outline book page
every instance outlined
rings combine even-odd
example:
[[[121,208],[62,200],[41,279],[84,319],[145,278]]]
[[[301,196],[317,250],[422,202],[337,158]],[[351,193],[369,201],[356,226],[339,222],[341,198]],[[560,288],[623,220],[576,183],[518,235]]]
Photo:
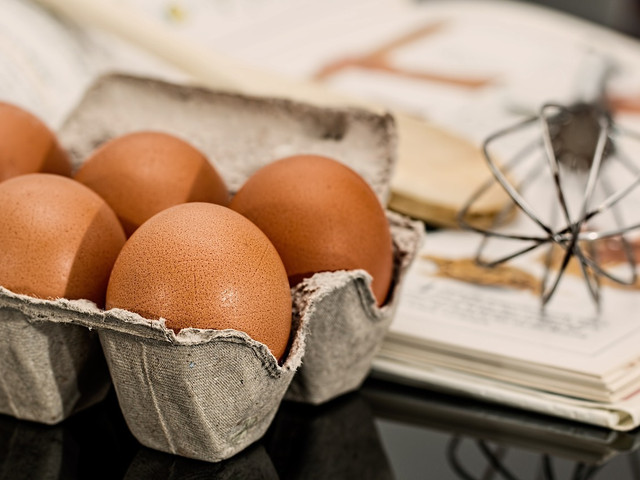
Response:
[[[422,118],[478,144],[490,133],[535,110],[548,101],[571,102],[582,93],[583,58],[593,52],[610,57],[618,68],[607,87],[617,95],[637,95],[640,91],[640,67],[635,42],[575,18],[531,5],[499,1],[465,1],[423,2],[407,0],[364,0],[344,1],[280,0],[266,3],[253,0],[231,0],[224,2],[192,1],[120,0],[183,38],[262,70],[298,80],[309,80],[323,84],[340,93]]]
[[[502,357],[507,364],[510,359],[602,377],[617,369],[635,366],[640,359],[637,346],[640,341],[640,319],[634,317],[640,306],[638,290],[604,286],[602,310],[599,314],[590,298],[582,279],[574,273],[567,273],[549,305],[543,311],[539,294],[535,289],[539,277],[529,273],[537,269],[527,269],[522,260],[499,272],[481,271],[485,285],[473,284],[476,274],[473,259],[480,240],[478,235],[465,232],[442,231],[429,234],[424,247],[408,275],[396,316],[390,330],[391,338],[395,335],[407,336],[426,345],[437,344],[454,351],[468,351],[479,357],[485,355]],[[525,260],[536,264],[540,257]]]
[[[97,71],[99,65],[105,54],[104,50],[95,41],[91,36],[71,23],[60,20],[33,3],[16,0],[1,0],[2,12],[0,22],[0,100],[19,105],[39,116],[47,123],[53,126],[59,124],[67,110],[72,107]]]
[[[640,424],[640,394],[620,402],[601,402],[585,401],[572,397],[554,394],[535,389],[524,388],[520,386],[462,373],[448,369],[433,367],[426,368],[407,365],[378,356],[374,361],[373,375],[376,377],[405,383],[409,385],[440,389],[445,391],[472,397],[485,402],[489,401],[508,406],[595,425],[616,430],[627,431],[634,429]]]
[[[184,80],[186,76],[168,65],[114,36],[56,16],[35,2],[20,0],[0,0],[1,11],[0,20],[0,100],[21,106],[39,117],[52,128],[57,128],[79,100],[86,89],[97,76],[113,70],[125,70],[130,73],[148,75],[175,80]]]

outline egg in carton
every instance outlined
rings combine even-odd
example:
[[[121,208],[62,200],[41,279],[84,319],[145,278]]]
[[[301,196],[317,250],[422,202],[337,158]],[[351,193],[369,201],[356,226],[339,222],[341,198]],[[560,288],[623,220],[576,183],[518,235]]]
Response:
[[[293,289],[294,306],[291,348],[281,365],[265,347],[242,332],[184,329],[177,335],[161,321],[149,321],[133,313],[115,309],[104,311],[85,301],[38,300],[0,289],[0,334],[10,323],[17,333],[2,352],[4,364],[22,380],[0,385],[0,412],[51,424],[102,398],[108,384],[94,379],[99,386],[91,396],[81,385],[79,371],[62,362],[46,362],[25,367],[22,360],[30,355],[21,344],[34,328],[59,328],[54,342],[47,337],[35,348],[51,353],[48,343],[66,343],[72,330],[87,335],[87,343],[69,341],[65,348],[73,358],[78,343],[94,344],[97,331],[124,417],[137,439],[150,448],[208,461],[218,461],[233,455],[263,436],[288,388],[287,398],[318,404],[357,388],[367,375],[373,357],[392,318],[402,278],[421,241],[421,225],[389,212],[395,263],[392,291],[386,304],[378,309],[369,287],[372,278],[364,271],[318,273]],[[258,98],[175,85],[155,80],[115,74],[98,79],[62,127],[58,137],[70,153],[76,170],[93,150],[110,139],[138,130],[164,131],[183,138],[200,150],[213,162],[232,192],[237,191],[253,172],[275,159],[301,152],[335,157],[357,171],[371,186],[384,204],[395,157],[395,131],[392,117],[354,109],[326,109],[284,100]],[[31,392],[40,391],[48,406],[16,408]],[[69,375],[66,392],[56,378]],[[294,377],[307,348],[303,367]],[[54,379],[43,384],[40,376]],[[25,352],[19,359],[14,352]]]

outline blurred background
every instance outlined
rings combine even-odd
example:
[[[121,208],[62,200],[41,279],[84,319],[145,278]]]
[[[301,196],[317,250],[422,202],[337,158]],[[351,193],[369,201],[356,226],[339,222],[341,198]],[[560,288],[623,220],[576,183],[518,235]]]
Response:
[[[640,2],[633,0],[598,0],[592,1],[570,0],[524,0],[530,3],[540,5],[572,14],[596,23],[604,25],[629,35],[636,36],[640,35]]]

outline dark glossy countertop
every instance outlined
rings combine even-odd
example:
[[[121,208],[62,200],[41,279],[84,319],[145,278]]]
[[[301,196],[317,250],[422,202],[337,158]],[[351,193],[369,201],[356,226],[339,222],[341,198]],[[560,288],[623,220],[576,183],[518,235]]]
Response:
[[[443,394],[412,389],[369,379],[360,391],[342,397],[319,408],[284,402],[265,438],[224,463],[210,464],[161,453],[141,446],[128,431],[113,393],[102,403],[69,419],[58,426],[48,427],[0,416],[0,479],[187,479],[204,478],[229,479],[415,479],[423,478],[450,479],[623,479],[640,478],[640,456],[636,450],[640,443],[640,432],[621,433],[480,403]]]

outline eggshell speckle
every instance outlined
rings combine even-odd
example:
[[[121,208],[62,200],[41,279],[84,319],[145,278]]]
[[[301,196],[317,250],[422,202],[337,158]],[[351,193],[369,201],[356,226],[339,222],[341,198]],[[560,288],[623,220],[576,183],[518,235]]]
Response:
[[[373,278],[372,289],[379,305],[384,304],[389,288],[393,270],[392,241],[389,226],[382,206],[370,186],[353,170],[333,159],[314,155],[302,155],[283,159],[270,164],[257,171],[243,186],[231,201],[230,207],[250,219],[269,237],[283,260],[292,286],[317,272],[360,269],[366,270]]]
[[[0,184],[0,285],[14,292],[44,298],[90,299],[102,307],[111,269],[120,250],[125,242],[125,235],[114,213],[99,196],[84,186],[68,178],[50,174],[30,174],[12,178]]]
[[[225,207],[204,203],[188,203],[169,208],[153,217],[139,228],[128,240],[114,266],[107,293],[107,308],[120,308],[135,312],[149,319],[165,318],[167,327],[177,330],[189,327],[208,329],[233,329],[243,331],[255,340],[264,343],[279,360],[287,348],[291,325],[291,296],[285,269],[275,249],[264,234],[247,219]]]
[[[68,156],[59,144],[54,134],[42,121],[32,114],[14,105],[0,102],[0,182],[12,177],[25,174],[40,172],[71,176],[71,166]]]
[[[202,153],[190,144],[175,136],[161,132],[143,131],[128,134],[114,139],[103,145],[90,156],[76,173],[74,178],[98,193],[115,211],[129,236],[143,223],[157,213],[174,205],[189,202],[208,202],[224,205],[228,204],[229,195],[226,185],[216,170]]]

